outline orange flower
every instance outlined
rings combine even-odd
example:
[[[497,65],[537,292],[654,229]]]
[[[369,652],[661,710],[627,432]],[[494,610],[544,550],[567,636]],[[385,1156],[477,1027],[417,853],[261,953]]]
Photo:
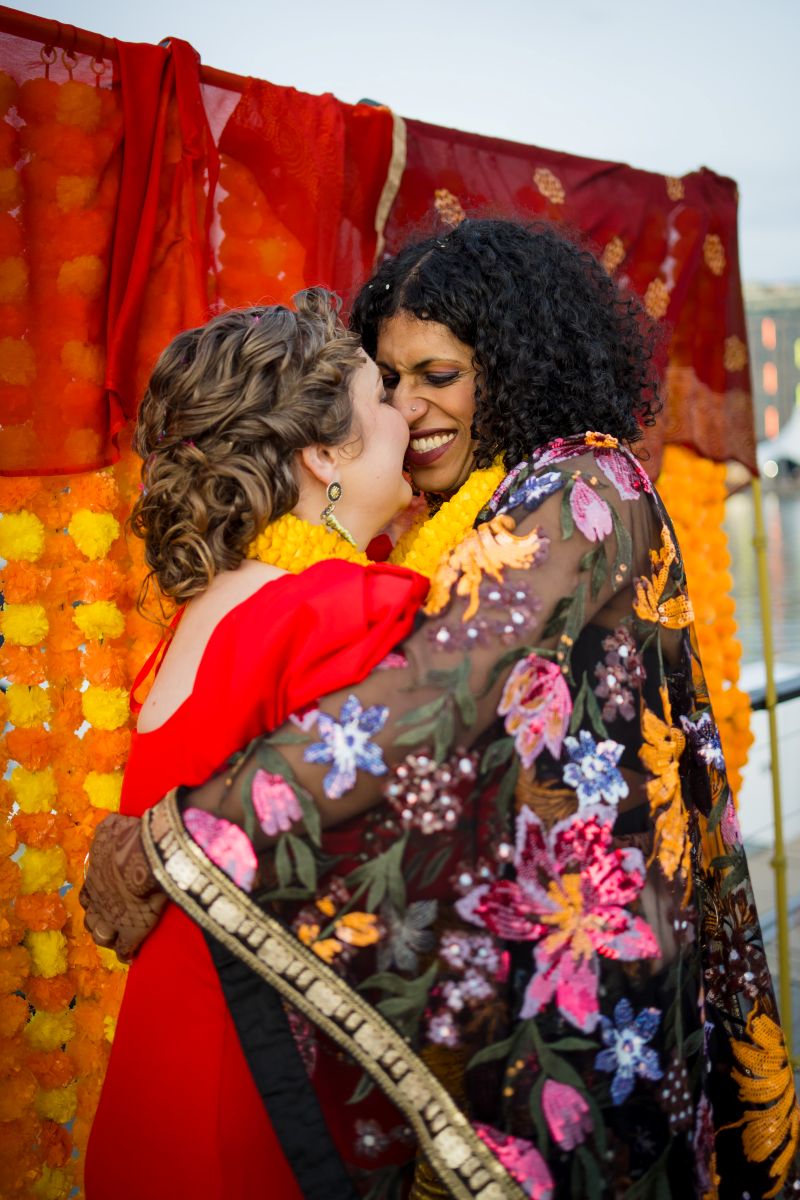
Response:
[[[35,893],[25,896],[18,896],[15,903],[15,911],[17,916],[24,924],[26,929],[34,931],[57,930],[62,928],[67,919],[67,914],[63,901],[58,893]]]
[[[6,643],[3,647],[3,654],[5,665],[4,674],[10,682],[29,686],[33,686],[45,681],[48,675],[48,664],[47,655],[40,646],[17,646]]]
[[[50,763],[51,755],[55,753],[57,743],[46,730],[39,728],[17,728],[9,731],[6,737],[6,743],[9,755],[17,761],[28,770],[37,771]]]
[[[30,1015],[30,1008],[25,998],[17,995],[0,996],[0,1038],[12,1038],[23,1029]]]
[[[48,1089],[62,1087],[71,1082],[75,1077],[75,1071],[73,1062],[65,1052],[60,1050],[30,1052],[27,1056],[26,1063],[35,1076],[40,1087]]]
[[[22,990],[30,971],[30,957],[26,948],[22,946],[13,946],[8,948],[0,949],[0,994],[7,994]]]
[[[7,601],[13,603],[27,603],[39,599],[42,595],[49,582],[49,573],[41,568],[24,561],[9,561],[3,569],[0,579],[4,596]]]
[[[693,611],[689,597],[681,593],[664,600],[663,596],[669,582],[670,567],[676,560],[676,552],[669,530],[664,525],[661,535],[662,546],[660,551],[650,551],[650,557],[655,573],[651,580],[640,578],[635,581],[635,596],[633,604],[634,611],[642,620],[654,623],[659,623],[670,629],[680,629],[690,624],[693,619]]]
[[[652,710],[644,708],[642,714],[642,730],[645,741],[639,753],[643,764],[653,777],[646,785],[655,832],[652,860],[657,859],[667,879],[672,880],[678,870],[686,877],[686,900],[691,886],[691,846],[688,827],[688,815],[683,801],[678,766],[685,744],[684,732],[672,725],[671,707],[666,687],[662,687],[660,693],[666,721],[662,721]]]
[[[20,884],[20,870],[16,862],[5,859],[0,862],[0,900],[7,900],[11,899],[18,893]]]
[[[86,731],[83,741],[87,760],[97,772],[108,773],[125,766],[130,750],[131,731],[125,728],[109,731],[92,728]]]
[[[19,812],[14,815],[13,825],[20,842],[28,846],[40,849],[47,849],[59,845],[66,832],[69,823],[65,816],[50,812],[40,813],[27,813]]]
[[[49,1119],[45,1119],[42,1123],[39,1138],[39,1150],[44,1162],[51,1167],[64,1167],[72,1157],[72,1139],[68,1131],[64,1127]]]
[[[479,608],[479,585],[486,574],[501,583],[504,568],[527,568],[547,554],[549,543],[536,529],[521,537],[514,536],[512,531],[517,525],[511,516],[501,515],[471,531],[450,555],[446,562],[440,564],[433,577],[425,612],[432,615],[440,612],[449,602],[454,587],[457,595],[470,598],[462,619],[467,622]]]
[[[335,925],[335,932],[340,941],[359,948],[375,944],[379,940],[380,934],[379,918],[374,914],[363,912],[350,912],[337,921]]]
[[[743,1147],[747,1161],[763,1163],[775,1154],[769,1173],[776,1182],[771,1190],[763,1193],[765,1200],[775,1196],[782,1189],[800,1142],[800,1114],[795,1093],[793,1072],[782,1030],[771,1018],[761,1011],[757,1003],[748,1017],[746,1031],[749,1041],[732,1041],[732,1047],[736,1065],[731,1071],[731,1076],[739,1086],[739,1100],[750,1106],[740,1121],[727,1128],[744,1125]]]
[[[27,999],[37,1011],[58,1012],[68,1007],[75,994],[75,983],[67,973],[47,979],[43,977],[31,977],[26,984],[24,989]]]

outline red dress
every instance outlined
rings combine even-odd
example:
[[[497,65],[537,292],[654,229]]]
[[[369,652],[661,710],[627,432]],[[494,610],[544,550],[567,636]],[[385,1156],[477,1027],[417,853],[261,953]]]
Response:
[[[271,1126],[242,1051],[202,932],[176,907],[170,904],[130,968],[109,1066],[87,1149],[85,1184],[87,1200],[174,1200],[182,1195],[197,1200],[302,1199],[302,1195]],[[325,693],[362,680],[409,631],[428,582],[400,568],[373,566],[366,569],[333,560],[268,583],[225,615],[213,631],[199,665],[191,694],[161,727],[135,736],[123,784],[121,812],[138,816],[178,783],[196,787],[219,769],[233,751]]]

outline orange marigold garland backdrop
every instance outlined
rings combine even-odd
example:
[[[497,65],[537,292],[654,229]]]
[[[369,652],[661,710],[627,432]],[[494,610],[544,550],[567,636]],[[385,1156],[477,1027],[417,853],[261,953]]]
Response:
[[[735,798],[741,786],[742,773],[753,737],[750,731],[750,703],[747,694],[739,688],[741,645],[736,636],[735,603],[732,594],[733,580],[730,570],[731,558],[723,525],[726,494],[726,466],[701,457],[688,448],[672,445],[665,448],[662,467],[657,486],[673,521],[684,558],[689,588],[695,613],[695,625],[704,672],[719,729],[731,787]]]
[[[113,470],[73,477],[0,479],[0,556],[7,561],[0,574],[4,603],[0,620],[4,636],[2,672],[10,685],[2,697],[4,733],[0,737],[0,761],[3,765],[0,894],[0,1194],[6,1197],[66,1198],[81,1181],[83,1152],[98,1098],[124,982],[124,971],[113,954],[97,949],[85,932],[77,897],[90,838],[105,814],[118,808],[122,773],[129,746],[128,688],[135,671],[157,634],[133,609],[143,569],[138,542],[127,544],[122,531],[138,481],[138,461],[128,450]]]

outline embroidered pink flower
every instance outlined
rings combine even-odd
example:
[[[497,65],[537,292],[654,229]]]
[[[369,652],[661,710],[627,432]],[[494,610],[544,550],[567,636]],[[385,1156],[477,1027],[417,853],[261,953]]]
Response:
[[[268,773],[262,769],[258,769],[253,777],[251,792],[255,813],[261,827],[267,836],[275,836],[279,833],[287,832],[295,822],[302,818],[302,813],[294,791],[281,776]]]
[[[390,652],[377,665],[376,670],[384,670],[405,669],[408,665],[408,660],[404,654],[397,652]]]
[[[203,810],[190,807],[183,814],[184,824],[189,834],[211,861],[229,876],[238,887],[245,891],[251,891],[257,868],[257,859],[250,840],[240,827]]]
[[[517,752],[525,767],[529,768],[544,748],[548,749],[555,759],[559,758],[572,711],[572,703],[568,686],[559,667],[553,663],[534,655],[530,655],[515,665],[507,680],[498,709],[498,714],[505,717],[505,730],[515,738]]]
[[[570,495],[570,507],[576,527],[587,539],[594,542],[601,541],[611,533],[613,528],[612,514],[608,504],[598,494],[594,489],[580,477],[574,482]]]
[[[502,939],[514,941],[536,941],[535,969],[527,988],[520,1015],[523,1019],[535,1016],[553,999],[563,1017],[585,1033],[595,1029],[599,1021],[598,990],[599,956],[627,961],[655,958],[661,953],[654,933],[647,923],[627,909],[643,889],[646,873],[644,857],[637,848],[612,849],[612,821],[597,812],[587,817],[578,814],[557,824],[547,833],[539,817],[526,805],[518,815],[515,853],[516,881],[500,880],[478,888],[456,904],[461,918],[483,925]]]
[[[652,490],[652,485],[646,473],[636,460],[623,450],[599,449],[595,452],[596,463],[614,486],[622,500],[636,500],[644,492],[649,494]]]
[[[542,1109],[552,1137],[559,1147],[565,1150],[572,1150],[586,1139],[593,1127],[588,1103],[574,1087],[547,1078],[543,1086],[542,1097]]]
[[[743,839],[738,816],[732,798],[729,798],[723,812],[720,824],[723,839],[728,846],[735,848],[741,846]]]
[[[474,1127],[476,1133],[485,1143],[507,1171],[520,1185],[530,1200],[551,1200],[553,1193],[553,1180],[545,1161],[533,1144],[527,1140],[509,1135],[489,1125],[476,1123]]]

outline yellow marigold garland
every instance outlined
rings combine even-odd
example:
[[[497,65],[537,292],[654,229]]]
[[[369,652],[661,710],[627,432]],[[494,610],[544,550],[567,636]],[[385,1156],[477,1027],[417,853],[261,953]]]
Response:
[[[286,514],[269,525],[256,537],[247,550],[248,558],[261,561],[293,573],[298,573],[317,563],[334,557],[363,565],[370,563],[368,557],[342,538],[323,527],[314,525],[291,514]]]
[[[452,551],[470,532],[478,514],[491,498],[506,474],[502,461],[497,460],[491,467],[473,471],[467,480],[451,499],[445,502],[433,517],[418,522],[401,538],[390,557],[390,561],[410,568],[429,578],[433,576],[443,555]]]

